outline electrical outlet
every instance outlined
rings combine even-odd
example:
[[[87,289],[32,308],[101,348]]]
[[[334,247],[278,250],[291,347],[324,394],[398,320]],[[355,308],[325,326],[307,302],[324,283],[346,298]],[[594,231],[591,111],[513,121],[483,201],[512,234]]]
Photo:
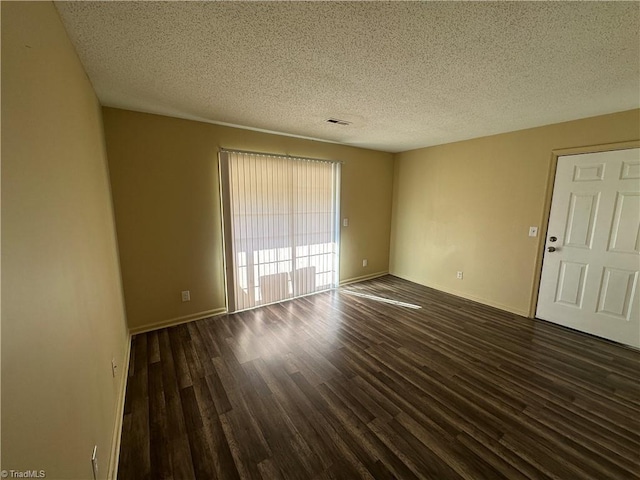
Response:
[[[363,259],[362,261],[362,265],[363,267],[367,267],[368,265],[368,261],[367,259]]]
[[[191,300],[190,297],[190,291],[186,290],[188,291],[182,291],[181,294],[182,302],[187,302]]]
[[[349,222],[348,218],[344,218],[343,221],[343,225],[344,227],[348,227],[349,226]]]
[[[97,445],[95,445],[92,452],[91,460],[93,475],[93,479],[96,480],[98,479],[98,468],[97,449]]]
[[[115,358],[112,358],[111,364],[112,368],[112,374],[114,378],[117,376],[117,364]]]
[[[463,279],[463,271],[457,271],[456,278],[459,279]]]

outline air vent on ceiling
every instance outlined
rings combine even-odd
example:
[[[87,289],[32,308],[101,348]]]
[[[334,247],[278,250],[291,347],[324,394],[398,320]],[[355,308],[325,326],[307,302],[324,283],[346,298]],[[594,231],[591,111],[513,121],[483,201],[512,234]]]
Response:
[[[335,124],[345,126],[350,125],[352,122],[347,121],[334,118],[330,118],[325,121],[328,123]]]

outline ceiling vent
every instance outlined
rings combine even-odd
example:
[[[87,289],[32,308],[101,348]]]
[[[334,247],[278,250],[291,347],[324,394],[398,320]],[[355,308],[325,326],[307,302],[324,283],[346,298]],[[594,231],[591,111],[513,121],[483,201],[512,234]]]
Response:
[[[352,122],[347,121],[334,118],[330,118],[326,120],[326,123],[335,124],[345,126],[350,125]]]

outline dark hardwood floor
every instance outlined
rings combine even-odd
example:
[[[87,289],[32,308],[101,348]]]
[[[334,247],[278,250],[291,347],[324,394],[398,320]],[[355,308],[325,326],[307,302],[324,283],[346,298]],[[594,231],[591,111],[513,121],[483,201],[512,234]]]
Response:
[[[361,478],[436,479],[628,479],[640,477],[640,352],[541,321],[534,321],[451,296],[389,276],[336,290],[232,315],[221,316],[135,336],[132,344],[118,478],[123,479],[354,479]],[[359,292],[421,305],[419,310],[380,302],[347,292]]]

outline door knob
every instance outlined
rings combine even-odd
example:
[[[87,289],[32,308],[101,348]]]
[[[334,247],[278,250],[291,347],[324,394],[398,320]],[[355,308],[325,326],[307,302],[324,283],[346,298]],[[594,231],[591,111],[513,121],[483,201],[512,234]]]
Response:
[[[547,248],[548,252],[555,252],[556,250],[556,248],[552,246],[551,246]]]
[[[557,241],[557,237],[553,236],[551,236],[549,240],[551,242],[555,242]]]

